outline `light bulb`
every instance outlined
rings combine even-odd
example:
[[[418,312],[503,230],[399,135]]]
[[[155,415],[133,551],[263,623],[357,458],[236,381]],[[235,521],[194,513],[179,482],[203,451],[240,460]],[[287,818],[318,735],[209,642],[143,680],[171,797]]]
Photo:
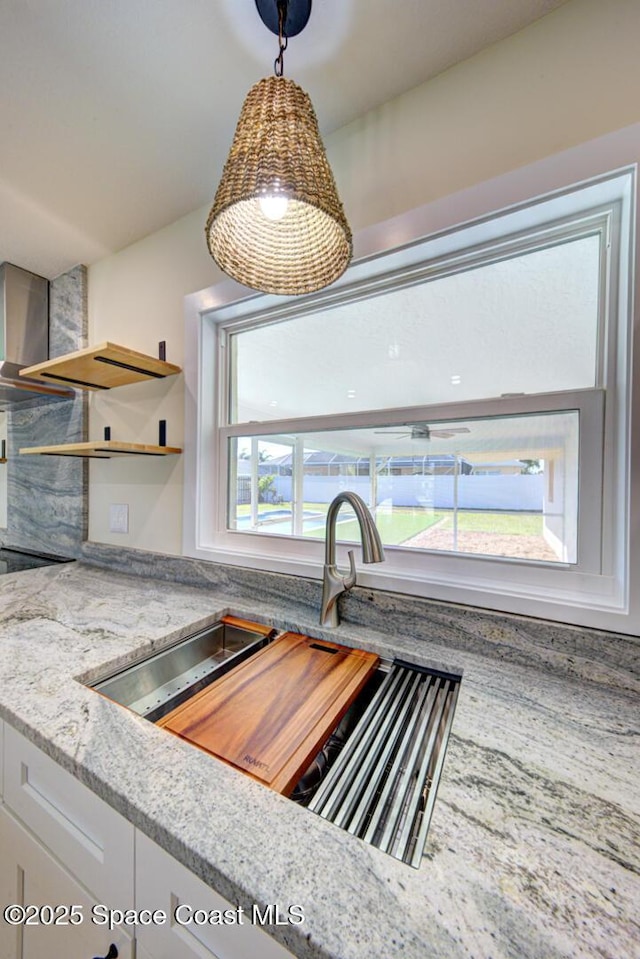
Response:
[[[259,201],[262,213],[270,220],[275,221],[282,219],[285,215],[287,211],[289,203],[288,198],[284,195],[267,195],[259,197]]]

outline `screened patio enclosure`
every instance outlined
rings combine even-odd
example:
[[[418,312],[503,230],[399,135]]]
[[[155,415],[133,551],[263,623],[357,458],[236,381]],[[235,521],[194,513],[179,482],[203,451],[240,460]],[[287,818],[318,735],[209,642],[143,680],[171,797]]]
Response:
[[[229,438],[229,480],[228,529],[265,535],[323,538],[328,505],[338,492],[349,489],[360,494],[373,514],[386,547],[416,550],[435,550],[556,563],[576,563],[577,548],[579,410],[454,420],[296,434],[245,435]],[[344,543],[358,541],[358,528],[352,513],[344,506],[338,515],[337,538]]]

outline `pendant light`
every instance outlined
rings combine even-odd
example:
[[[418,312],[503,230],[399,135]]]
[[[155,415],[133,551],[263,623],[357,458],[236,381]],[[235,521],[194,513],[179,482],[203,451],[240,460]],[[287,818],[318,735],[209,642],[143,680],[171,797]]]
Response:
[[[243,104],[235,135],[205,228],[209,251],[220,268],[240,283],[263,292],[290,295],[311,293],[335,281],[346,270],[352,255],[352,237],[321,140],[315,113],[309,97],[297,84],[283,75],[283,56],[289,37],[297,34],[307,25],[312,0],[255,0],[263,23],[279,37],[279,53],[274,66],[275,75],[261,80],[252,87]]]

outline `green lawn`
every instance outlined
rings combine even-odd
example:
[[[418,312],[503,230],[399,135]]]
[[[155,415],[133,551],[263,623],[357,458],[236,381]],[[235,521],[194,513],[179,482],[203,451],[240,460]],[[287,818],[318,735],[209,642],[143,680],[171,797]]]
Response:
[[[459,511],[457,518],[458,530],[462,532],[482,532],[503,535],[542,535],[542,518],[541,514],[513,513],[488,513]],[[452,529],[454,522],[453,511],[444,511],[440,514],[443,518],[441,529]]]
[[[383,543],[387,545],[400,545],[423,531],[436,524],[443,530],[452,530],[454,523],[453,510],[441,510],[437,512],[429,512],[419,509],[397,507],[390,511],[379,511],[376,521]],[[499,535],[523,535],[542,536],[542,518],[540,514],[491,513],[458,511],[457,526],[459,532],[480,532]],[[347,508],[343,506],[338,516],[338,528],[337,535],[339,540],[359,542],[360,537],[356,519],[340,518],[348,515]],[[291,503],[284,502],[279,504],[259,503],[260,514],[291,508]],[[329,503],[304,503],[304,511],[326,515]],[[322,539],[325,531],[324,526],[306,531],[305,536]],[[250,515],[250,504],[244,504],[237,507],[237,516]]]
[[[428,513],[419,509],[397,508],[390,512],[378,513],[376,523],[383,543],[387,545],[399,545],[438,522],[440,514]],[[357,520],[350,520],[340,521],[340,513],[338,517],[337,539],[342,540],[359,542],[360,536]],[[309,532],[305,535],[318,538],[324,538],[324,529],[316,529]]]

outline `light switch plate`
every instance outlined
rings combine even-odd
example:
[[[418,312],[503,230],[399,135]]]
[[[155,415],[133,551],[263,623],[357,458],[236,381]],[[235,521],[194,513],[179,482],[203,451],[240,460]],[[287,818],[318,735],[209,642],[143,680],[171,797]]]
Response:
[[[129,508],[128,504],[110,504],[109,511],[109,531],[115,533],[128,533],[129,529]]]

